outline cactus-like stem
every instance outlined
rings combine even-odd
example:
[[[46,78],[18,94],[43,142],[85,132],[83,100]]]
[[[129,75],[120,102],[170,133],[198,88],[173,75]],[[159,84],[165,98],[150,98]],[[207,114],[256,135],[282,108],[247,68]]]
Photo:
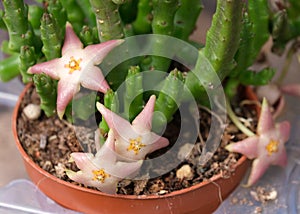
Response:
[[[97,24],[99,37],[100,41],[103,42],[114,39],[120,39],[124,37],[124,35],[123,28],[118,9],[118,5],[117,5],[110,0],[90,0],[91,5],[96,15]]]
[[[42,17],[41,24],[41,37],[43,44],[42,50],[47,60],[50,60],[55,58],[59,58],[61,55],[61,50],[63,38],[60,33],[60,31],[58,27],[57,29],[57,24],[55,20],[52,16],[51,14],[45,13],[44,13]]]
[[[136,18],[137,14],[137,7],[139,0],[126,0],[119,8],[120,16],[124,25],[132,23]]]
[[[117,112],[119,108],[119,105],[117,95],[114,91],[110,89],[110,90],[106,91],[108,92],[104,95],[104,105],[109,109],[114,112]],[[103,137],[108,133],[109,129],[108,125],[103,116],[102,119],[99,125],[101,137],[102,135]],[[100,139],[101,141],[102,143],[102,139]]]
[[[0,61],[0,81],[6,82],[9,81],[14,78],[20,74],[19,68],[20,60],[19,54],[13,54],[11,56]]]
[[[138,10],[136,19],[133,23],[133,29],[136,34],[144,34],[151,33],[152,31],[152,17],[153,19],[152,12],[152,0],[140,0],[138,4]]]
[[[237,51],[239,44],[242,21],[242,13],[245,3],[244,1],[238,0],[217,0],[217,6],[216,11],[213,17],[212,24],[207,34],[206,39],[206,46],[200,50],[198,60],[196,66],[195,73],[205,69],[206,66],[202,66],[202,60],[207,59],[211,65],[213,70],[217,73],[221,81],[227,76],[234,67],[234,57]],[[204,76],[199,73],[196,75],[192,72],[188,72],[186,78],[185,82],[187,86],[197,100],[201,100],[202,105],[207,105],[208,98],[204,88],[201,84],[201,82],[209,83],[212,77],[206,75],[210,75],[206,72],[202,72],[203,74],[206,73]],[[206,79],[199,80],[198,77],[200,76]]]
[[[3,21],[5,22],[9,35],[9,46],[10,50],[17,52],[19,52],[22,45],[33,45],[34,41],[34,35],[33,31],[29,25],[27,14],[28,14],[28,9],[26,5],[24,4],[23,0],[14,0],[16,1],[8,0],[3,0],[4,11]]]
[[[22,81],[25,83],[31,82],[32,80],[32,75],[27,73],[28,68],[32,66],[36,63],[36,59],[35,50],[33,46],[22,46],[20,52],[20,60],[19,69],[22,76]]]
[[[84,13],[79,5],[76,0],[60,0],[61,3],[67,12],[67,16],[68,20],[72,25],[75,32],[80,32],[81,28],[84,24],[85,17]]]
[[[143,100],[143,81],[142,76],[140,73],[140,67],[136,66],[131,66],[128,71],[128,73],[125,82],[126,88],[126,92],[124,96],[124,108],[125,118],[129,119],[129,121],[131,121],[140,113],[143,108],[144,103]]]
[[[172,36],[174,31],[174,20],[175,14],[177,10],[179,7],[179,0],[153,0],[153,14],[152,29],[154,34],[161,34],[165,35]],[[157,56],[153,56],[152,59],[151,65],[149,69],[154,70],[167,71],[170,65],[171,61],[170,59],[165,58]],[[153,48],[155,52],[159,53],[164,52],[160,49],[165,48],[161,41],[158,40]]]
[[[180,7],[176,13],[175,16],[174,25],[175,23],[174,30],[174,36],[178,38],[183,40],[188,41],[189,37],[195,28],[195,25],[197,21],[199,15],[203,8],[203,5],[201,0],[181,0],[181,4]],[[193,9],[190,8],[192,7]]]
[[[161,89],[155,104],[155,111],[156,111],[160,113],[154,115],[153,117],[153,121],[152,128],[155,132],[160,133],[167,123],[171,120],[173,115],[177,110],[180,104],[182,99],[183,83],[183,77],[182,73],[178,70],[174,68],[169,74],[164,81],[162,89]]]
[[[63,6],[60,2],[61,1],[53,0],[48,0],[48,5],[47,10],[49,14],[53,14],[52,15],[55,20],[57,24],[57,27],[62,30],[60,30],[61,32],[59,33],[64,34],[65,30],[64,31],[67,19],[68,21],[67,13],[66,9]]]
[[[41,105],[40,103],[41,108],[45,113],[48,117],[53,116],[56,111],[56,106],[57,90],[56,92],[57,85],[57,81],[53,80],[48,76],[44,74],[36,74],[33,76],[33,80],[35,87],[36,85],[36,90],[39,95],[41,100]]]
[[[43,8],[39,7],[41,6],[35,5],[29,5],[28,8],[28,20],[31,24],[34,30],[35,29],[39,29],[40,25],[40,20],[42,16],[43,12]]]
[[[208,58],[221,80],[223,80],[225,76],[227,76],[234,66],[234,62],[233,58],[238,48],[240,39],[240,34],[242,23],[242,10],[245,2],[241,0],[218,0],[217,3],[216,13],[214,14],[211,27],[207,33],[206,40],[206,45],[204,48],[204,56]]]
[[[83,27],[80,33],[79,32],[79,36],[84,45],[86,46],[99,43],[99,41],[97,33],[95,35],[95,28],[91,28],[88,26],[83,26]]]
[[[81,0],[77,1],[77,2],[83,12],[85,16],[85,18],[89,27],[91,27],[91,28],[96,26],[96,17],[92,10],[91,5],[89,0]]]
[[[5,24],[3,20],[4,13],[3,10],[0,10],[0,29],[5,29],[6,30],[7,29]]]

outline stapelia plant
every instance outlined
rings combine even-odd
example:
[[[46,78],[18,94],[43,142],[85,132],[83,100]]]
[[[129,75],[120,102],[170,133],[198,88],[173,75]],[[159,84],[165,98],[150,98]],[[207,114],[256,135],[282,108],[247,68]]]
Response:
[[[79,171],[66,170],[67,175],[73,180],[109,193],[115,193],[118,182],[123,179],[137,174],[148,154],[169,145],[169,140],[162,136],[165,127],[172,121],[180,106],[192,101],[187,94],[192,94],[196,104],[210,107],[217,106],[218,102],[208,97],[220,88],[224,88],[227,104],[221,109],[226,109],[229,117],[249,138],[225,147],[230,151],[242,153],[254,160],[248,186],[257,181],[270,164],[284,165],[285,161],[284,143],[288,140],[289,132],[288,122],[274,123],[267,100],[263,101],[261,113],[256,133],[246,128],[232,110],[232,106],[236,106],[237,95],[241,86],[270,86],[276,70],[267,66],[261,70],[255,70],[250,66],[255,63],[264,44],[271,38],[273,54],[281,55],[290,41],[286,64],[277,81],[281,91],[299,94],[299,85],[281,86],[282,81],[286,75],[291,58],[297,49],[297,39],[300,34],[299,13],[300,5],[298,0],[281,1],[253,0],[218,0],[216,10],[204,44],[189,40],[203,7],[201,0],[36,0],[36,4],[29,5],[20,0],[2,0],[3,10],[1,14],[0,27],[8,32],[9,40],[2,43],[2,51],[9,56],[0,62],[0,78],[4,81],[8,81],[20,74],[24,83],[33,82],[41,101],[41,108],[48,117],[58,117],[69,122],[89,119],[91,115],[100,114],[95,142],[98,149],[95,154],[84,152],[72,153],[70,158],[78,167]],[[160,35],[165,37],[156,37],[151,50],[158,55],[147,54],[135,56],[113,67],[110,71],[105,70],[122,55],[115,54],[116,58],[109,58],[110,52],[127,53],[138,47],[128,46],[127,39],[141,34],[146,35]],[[186,62],[187,67],[174,63],[176,57],[188,54],[184,48],[175,51],[175,55],[168,58],[159,53],[169,52],[169,47],[164,46],[166,35],[195,46],[197,55],[194,63]],[[95,96],[75,96],[80,91],[80,85],[89,90],[97,92]],[[213,153],[220,142],[212,142],[203,153]],[[129,44],[142,46],[138,40]],[[90,99],[94,99],[91,105],[86,102]],[[148,81],[149,73],[154,80]],[[155,77],[160,70],[163,75]],[[268,94],[262,93],[268,100]]]

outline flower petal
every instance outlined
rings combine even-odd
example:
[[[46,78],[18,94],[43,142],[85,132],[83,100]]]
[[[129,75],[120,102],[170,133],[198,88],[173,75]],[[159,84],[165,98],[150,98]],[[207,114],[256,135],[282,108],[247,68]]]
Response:
[[[27,72],[31,74],[39,74],[44,73],[48,75],[52,78],[55,79],[59,79],[59,75],[57,72],[61,67],[60,59],[58,58],[49,61],[37,64],[29,68]]]
[[[276,130],[277,128],[278,133],[280,133],[280,136],[282,140],[284,143],[288,141],[289,140],[290,132],[291,127],[289,122],[287,121],[283,121],[285,122],[282,122],[276,125]]]
[[[274,128],[274,122],[272,114],[267,101],[264,97],[261,109],[261,113],[259,119],[259,120],[257,128],[257,132],[259,135],[263,133],[268,132],[269,130]]]
[[[128,178],[132,175],[136,173],[141,168],[143,161],[144,160],[138,160],[140,161],[130,162],[120,162],[120,161],[116,163],[116,165],[112,168],[110,168],[107,172],[121,180],[121,179]]]
[[[101,93],[106,93],[109,88],[110,88],[104,77],[100,68],[96,67],[97,66],[93,66],[88,69],[86,69],[86,72],[85,72],[80,76],[80,80],[83,87],[93,90],[103,92]]]
[[[246,186],[250,186],[257,182],[259,178],[263,175],[269,166],[269,164],[268,162],[261,159],[255,159],[252,164],[252,167],[250,175]]]
[[[79,84],[75,84],[71,82],[66,79],[62,79],[58,82],[57,101],[57,113],[60,118],[62,118],[64,114],[65,110],[65,109],[68,104],[72,99],[74,95],[75,94],[80,90],[80,86]]]
[[[152,119],[155,103],[156,98],[155,95],[152,95],[148,101],[146,105],[140,114],[133,120],[132,125],[137,131],[143,133],[148,132],[151,130],[152,126]]]
[[[134,131],[131,127],[131,123],[120,116],[106,108],[104,105],[98,102],[97,102],[96,106],[99,111],[105,119],[110,129],[113,129],[115,136],[117,139],[119,137],[126,141],[130,138],[137,136],[138,134],[134,132]]]
[[[288,94],[300,97],[300,84],[289,84],[284,86],[283,87],[282,85],[281,90],[284,92]]]
[[[64,55],[68,52],[72,52],[75,51],[75,53],[77,49],[82,49],[83,47],[83,45],[75,33],[73,29],[71,24],[68,22],[67,21],[66,28],[64,44],[62,48],[62,55]]]
[[[108,53],[117,46],[123,43],[125,41],[123,40],[109,40],[109,41],[98,44],[90,45],[85,48],[84,49],[84,57],[86,57],[93,61],[93,65],[97,65],[101,63]]]
[[[76,164],[79,169],[85,172],[87,171],[87,172],[98,169],[97,168],[97,166],[93,163],[94,155],[90,153],[76,152],[74,152],[70,154],[72,159]]]
[[[232,143],[226,146],[226,149],[231,152],[235,152],[240,153],[246,156],[250,159],[252,159],[258,156],[258,149],[259,137],[257,136],[251,136],[253,137],[249,137],[241,141],[234,143]]]

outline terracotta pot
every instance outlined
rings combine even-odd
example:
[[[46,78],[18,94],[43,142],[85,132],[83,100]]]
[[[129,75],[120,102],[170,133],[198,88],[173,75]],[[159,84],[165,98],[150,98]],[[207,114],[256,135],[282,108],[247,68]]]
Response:
[[[237,187],[244,176],[248,168],[250,163],[245,156],[242,156],[234,167],[235,171],[227,178],[223,178],[221,174],[214,176],[209,181],[203,182],[191,187],[160,196],[137,196],[111,195],[97,191],[77,186],[62,180],[50,174],[42,169],[36,164],[31,159],[24,150],[17,136],[17,120],[20,104],[23,96],[30,85],[25,88],[21,95],[17,104],[14,110],[13,119],[13,131],[17,146],[23,158],[26,169],[29,176],[39,189],[52,199],[63,206],[70,209],[86,213],[106,213],[110,214],[117,213],[133,214],[137,213],[150,214],[159,213],[163,214],[172,213],[193,213],[197,214],[212,213],[229,194]]]

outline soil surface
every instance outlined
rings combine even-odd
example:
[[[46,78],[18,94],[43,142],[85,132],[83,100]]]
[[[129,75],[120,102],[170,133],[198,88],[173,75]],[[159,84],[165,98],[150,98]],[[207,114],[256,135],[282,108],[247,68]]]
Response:
[[[141,195],[164,194],[192,186],[203,181],[208,180],[220,172],[222,176],[229,177],[234,171],[233,167],[241,156],[235,153],[230,153],[223,147],[232,142],[236,142],[247,137],[242,133],[227,119],[226,124],[218,124],[226,127],[225,128],[219,147],[209,160],[203,165],[199,165],[199,159],[209,133],[212,116],[220,119],[203,107],[199,107],[200,117],[200,127],[195,139],[188,137],[196,135],[191,130],[196,119],[191,115],[181,119],[178,112],[172,121],[167,127],[163,135],[170,140],[170,145],[167,147],[148,155],[137,178],[133,180],[123,179],[118,186],[118,194],[135,195]],[[35,162],[42,168],[57,177],[66,181],[81,185],[70,180],[65,173],[65,169],[78,170],[74,164],[69,161],[71,152],[87,151],[95,153],[96,150],[94,140],[95,128],[73,125],[55,116],[47,118],[43,113],[37,120],[30,120],[23,114],[23,108],[30,103],[39,104],[40,100],[33,87],[26,94],[20,108],[18,122],[17,121],[18,134],[24,148],[32,159]],[[238,115],[243,115],[240,120],[252,130],[255,130],[257,122],[256,115],[254,108],[249,108],[249,102],[241,101],[239,105],[234,107],[234,109]],[[220,135],[218,127],[214,127],[216,132],[212,137]]]

